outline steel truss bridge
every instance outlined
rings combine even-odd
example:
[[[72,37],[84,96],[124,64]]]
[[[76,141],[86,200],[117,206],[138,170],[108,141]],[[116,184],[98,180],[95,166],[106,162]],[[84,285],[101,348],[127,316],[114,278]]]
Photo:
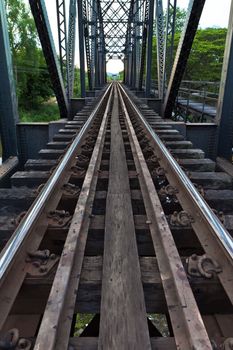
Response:
[[[59,50],[57,54],[44,0],[28,0],[36,26],[61,116],[60,121],[44,124],[19,122],[17,100],[4,1],[0,1],[0,127],[3,152],[3,163],[0,167],[0,349],[53,350],[75,349],[102,350],[154,349],[163,350],[229,350],[233,348],[233,173],[232,157],[233,137],[233,0],[231,6],[228,32],[219,91],[213,96],[203,92],[204,99],[219,100],[210,123],[188,123],[173,120],[177,99],[183,109],[194,108],[192,104],[199,93],[195,86],[182,80],[205,0],[190,0],[185,23],[177,51],[174,53],[174,42],[177,0],[145,0],[53,0],[56,13]],[[123,82],[107,82],[106,66],[109,60],[120,59],[124,65]],[[74,96],[75,66],[76,52],[79,56],[80,72],[80,97]],[[77,321],[80,314],[89,314],[86,327],[77,334]],[[152,73],[152,59],[157,63],[156,77]],[[156,36],[156,57],[153,57],[153,41]],[[206,107],[200,106],[199,113],[204,116]],[[165,4],[168,11],[162,12]]]

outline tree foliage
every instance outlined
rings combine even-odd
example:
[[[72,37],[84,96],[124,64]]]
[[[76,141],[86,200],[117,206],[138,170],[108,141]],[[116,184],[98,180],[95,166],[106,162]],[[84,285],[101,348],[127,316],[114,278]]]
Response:
[[[190,80],[215,81],[219,82],[221,77],[221,73],[224,54],[225,44],[227,29],[223,28],[208,28],[206,29],[200,29],[197,31],[195,39],[192,47],[187,66],[184,76],[184,80]],[[176,40],[176,47],[178,44],[178,37]]]
[[[227,30],[226,28],[207,28],[205,29],[198,29],[193,43],[191,51],[183,78],[183,80],[202,81],[208,81],[219,82],[221,77],[222,64],[224,55],[225,45]],[[177,14],[176,30],[174,44],[174,57],[176,52],[181,34],[185,21],[186,14],[185,11],[178,9]],[[153,39],[153,52],[152,75],[157,81],[156,38],[155,36]]]
[[[25,109],[30,109],[37,106],[42,102],[47,100],[53,94],[50,80],[42,51],[40,47],[37,33],[35,25],[29,9],[23,0],[5,0],[6,6],[10,43],[12,54],[14,68],[19,106]]]

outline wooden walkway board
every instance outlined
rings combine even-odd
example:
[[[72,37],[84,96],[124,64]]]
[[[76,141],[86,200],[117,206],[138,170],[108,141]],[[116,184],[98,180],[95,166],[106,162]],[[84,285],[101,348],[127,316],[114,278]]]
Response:
[[[115,92],[111,123],[111,145],[109,185],[107,197],[105,227],[104,258],[102,287],[101,310],[100,329],[98,349],[110,349],[114,350],[135,349],[151,349],[146,313],[139,261],[137,249],[133,215],[131,203],[130,190],[127,166],[123,141],[119,120],[118,100]]]

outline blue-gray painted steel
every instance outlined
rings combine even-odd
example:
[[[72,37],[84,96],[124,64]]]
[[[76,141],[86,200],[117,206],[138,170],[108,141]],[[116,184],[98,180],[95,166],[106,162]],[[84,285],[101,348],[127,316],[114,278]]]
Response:
[[[143,82],[144,70],[145,66],[146,50],[147,39],[148,31],[148,26],[149,8],[149,1],[151,0],[146,0],[145,3],[144,15],[143,22],[142,41],[141,46],[140,65],[139,75],[138,90],[142,90]]]
[[[73,97],[74,80],[75,60],[75,50],[76,30],[76,25],[77,9],[77,5],[76,0],[70,0],[69,13],[68,37],[68,91],[69,99]]]
[[[30,5],[35,22],[44,54],[46,60],[52,83],[53,87],[57,100],[60,111],[61,118],[67,118],[69,114],[69,105],[66,93],[62,76],[54,43],[49,21],[45,4],[44,0],[29,0]]]
[[[156,33],[157,41],[156,39],[157,45],[157,64],[158,84],[158,97],[163,100],[164,90],[164,29],[163,8],[163,4],[162,0],[156,0],[156,9],[155,13],[156,21]]]
[[[149,5],[148,31],[147,48],[146,61],[147,59],[146,70],[146,76],[145,91],[145,95],[146,97],[150,97],[151,93],[151,79],[152,59],[152,45],[153,33],[154,13],[154,0],[150,0]]]
[[[176,99],[181,81],[184,73],[193,42],[199,22],[200,17],[206,0],[190,0],[189,4],[186,18],[186,22],[180,40],[175,59],[169,82],[166,93],[162,110],[162,115],[167,118],[171,118]]]
[[[66,19],[66,15],[65,0],[56,0],[57,14],[58,39],[59,49],[60,66],[63,78],[65,89],[66,87],[67,96],[69,100],[69,95],[68,82],[69,78],[68,71],[68,57],[67,34]]]
[[[228,32],[226,42],[224,58],[221,81],[220,87],[219,96],[216,121],[219,126],[218,147],[217,152],[218,156],[223,157],[232,161],[233,134],[233,74],[233,1],[232,1],[230,13]]]
[[[164,50],[164,84],[166,84],[166,82],[170,77],[173,61],[174,46],[175,26],[176,22],[176,18],[177,0],[168,0],[167,3],[166,25],[165,39]]]
[[[80,83],[81,93],[81,97],[85,97],[86,93],[85,82],[85,67],[84,48],[84,34],[83,15],[83,1],[81,0],[77,0],[78,8],[78,19],[79,39],[79,46],[80,66]]]
[[[14,79],[12,62],[10,45],[8,32],[7,27],[7,22],[4,1],[1,1],[0,4],[0,123],[1,139],[3,150],[3,160],[6,160],[8,157],[17,155],[18,151],[17,150],[16,124],[18,120],[17,102],[16,97],[15,83]]]

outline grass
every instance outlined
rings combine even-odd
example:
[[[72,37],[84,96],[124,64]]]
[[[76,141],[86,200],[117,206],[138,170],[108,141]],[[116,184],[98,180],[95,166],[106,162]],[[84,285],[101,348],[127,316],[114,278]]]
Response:
[[[60,119],[59,109],[58,108],[57,104],[54,99],[51,99],[51,100],[36,107],[32,109],[28,110],[22,109],[24,108],[19,108],[20,123],[21,122],[48,122]]]

